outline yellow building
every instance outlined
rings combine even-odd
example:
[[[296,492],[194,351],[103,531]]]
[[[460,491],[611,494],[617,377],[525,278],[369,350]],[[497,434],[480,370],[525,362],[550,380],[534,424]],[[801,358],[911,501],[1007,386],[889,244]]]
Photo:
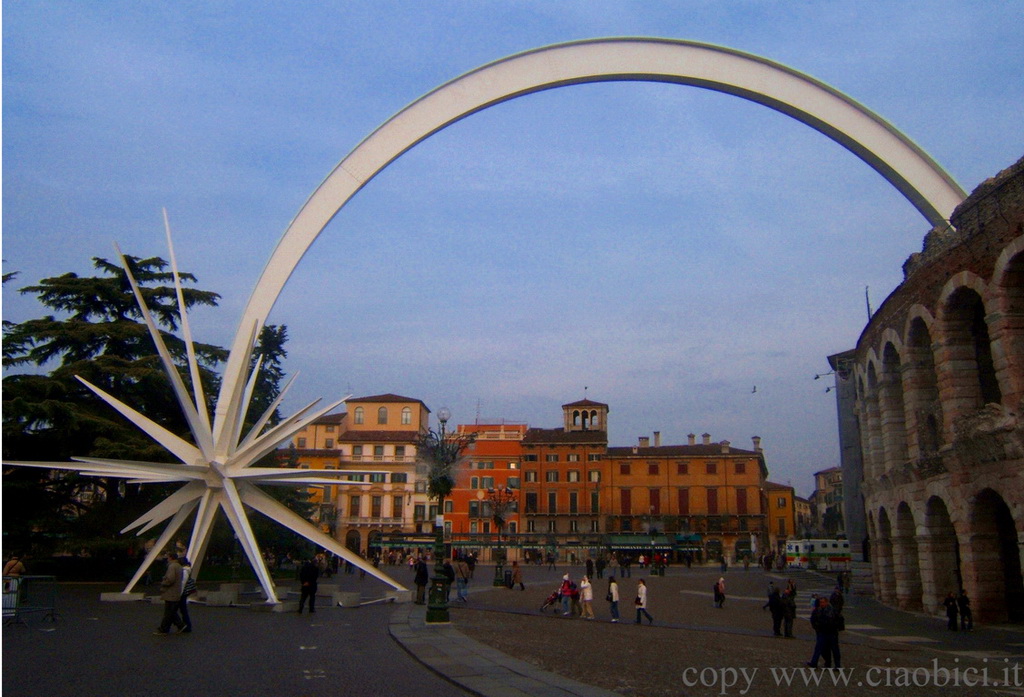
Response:
[[[786,540],[796,535],[795,492],[793,487],[772,482],[765,482],[765,489],[768,519],[767,524],[769,541],[774,550],[784,552]]]
[[[416,446],[420,433],[427,430],[430,411],[421,400],[390,394],[348,399],[345,403],[347,413],[324,416],[297,433],[294,440],[298,466],[313,469],[341,469],[351,473],[339,485],[319,487],[315,494],[320,510],[319,520],[322,526],[351,549],[370,554],[379,551],[380,539],[384,533],[429,533],[435,513],[427,500],[425,473],[417,473]]]

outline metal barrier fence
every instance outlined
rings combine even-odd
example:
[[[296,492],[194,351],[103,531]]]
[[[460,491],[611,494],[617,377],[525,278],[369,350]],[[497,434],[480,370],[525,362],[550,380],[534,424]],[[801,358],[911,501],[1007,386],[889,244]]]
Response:
[[[26,624],[23,616],[33,613],[41,613],[44,620],[55,621],[60,617],[55,608],[57,591],[56,576],[26,576],[16,577],[4,576],[3,581],[3,616],[5,624]]]

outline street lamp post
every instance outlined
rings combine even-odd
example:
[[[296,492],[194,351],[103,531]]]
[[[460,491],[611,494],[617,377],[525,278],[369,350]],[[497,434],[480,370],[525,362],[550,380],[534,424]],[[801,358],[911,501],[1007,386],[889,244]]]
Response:
[[[434,572],[429,593],[426,623],[445,623],[450,621],[446,593],[448,580],[444,573],[445,548],[444,537],[444,499],[451,493],[455,483],[455,469],[462,457],[462,453],[474,439],[475,434],[455,434],[447,432],[446,425],[451,416],[450,409],[442,408],[438,411],[439,431],[428,430],[420,436],[417,446],[417,458],[428,466],[428,495],[437,499],[437,514],[435,519],[434,562]]]
[[[491,506],[493,523],[497,529],[498,541],[493,586],[505,586],[503,565],[505,560],[502,545],[502,533],[506,520],[506,512],[517,496],[512,489],[506,486],[498,489],[492,488],[488,490],[487,499]]]

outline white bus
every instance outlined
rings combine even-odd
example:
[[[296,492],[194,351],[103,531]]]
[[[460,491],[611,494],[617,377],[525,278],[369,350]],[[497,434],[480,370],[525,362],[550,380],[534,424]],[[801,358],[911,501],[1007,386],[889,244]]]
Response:
[[[801,540],[788,540],[786,544],[786,561],[788,566],[795,568],[826,570],[850,569],[851,557],[849,541],[844,539],[803,539]]]

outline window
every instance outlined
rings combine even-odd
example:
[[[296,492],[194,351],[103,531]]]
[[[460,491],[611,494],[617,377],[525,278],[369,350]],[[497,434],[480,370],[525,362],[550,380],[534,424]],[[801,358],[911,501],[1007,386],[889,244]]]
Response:
[[[786,497],[778,497],[777,502],[777,508],[783,509],[786,508],[786,503],[787,501]]]
[[[371,517],[376,518],[380,518],[382,514],[382,496],[371,496]]]
[[[408,473],[392,473],[391,478],[391,483],[407,483],[408,479]]]
[[[535,525],[535,520],[531,519],[530,518],[527,522],[527,532],[532,533],[536,532]]]
[[[400,445],[395,447],[395,460],[400,462],[405,460],[405,456],[406,450],[406,446]]]
[[[522,458],[524,462],[537,462],[539,457],[535,454],[525,454]]]
[[[528,470],[524,472],[525,477],[525,481],[529,483],[534,483],[538,481],[537,471],[533,470]]]
[[[471,521],[470,524],[470,532],[473,533],[477,533],[478,531],[478,522],[476,521]]]
[[[569,521],[569,531],[572,533],[578,533],[578,521],[574,519]]]
[[[548,492],[548,513],[553,514],[557,513],[557,496],[556,492]]]
[[[470,482],[470,488],[473,489],[479,489],[479,478],[474,476],[475,477],[471,477]]]
[[[369,482],[374,483],[384,483],[386,479],[386,473],[371,473]]]
[[[556,524],[556,520],[549,520],[548,523],[548,531],[549,533],[553,533],[557,532]]]
[[[580,458],[579,454],[572,453],[574,454],[568,454],[567,457],[567,461],[570,462],[579,462]]]
[[[718,507],[718,490],[710,487],[707,491],[707,499],[708,515],[718,515],[719,512]]]
[[[401,425],[411,425],[412,421],[412,411],[410,407],[404,407],[401,412]]]
[[[403,503],[403,496],[397,495],[399,496],[393,496],[392,513],[392,517],[397,518],[403,517],[404,504]]]
[[[328,438],[326,439],[325,440],[325,448],[330,449],[334,448],[334,439],[332,438]]]
[[[742,515],[747,515],[747,491],[744,489],[737,489],[736,492],[737,514]]]
[[[627,488],[620,489],[620,510],[622,515],[631,515],[631,490]]]
[[[545,457],[545,461],[548,462],[558,462],[559,460],[558,454],[554,454],[547,454]]]
[[[527,492],[525,495],[525,513],[538,513],[538,494],[534,492]]]
[[[365,475],[361,474],[348,474],[348,480],[354,482],[363,482],[365,479]]]
[[[591,501],[590,505],[591,513],[598,514],[600,509],[599,502],[599,492],[593,491],[595,492],[591,492]]]
[[[658,463],[652,463],[648,462],[648,476],[655,476],[659,475],[660,468]]]
[[[486,489],[494,489],[494,477],[492,476],[481,477],[481,488]]]
[[[569,513],[574,514],[579,513],[578,506],[578,492],[569,492]]]
[[[626,476],[630,475],[630,464],[625,462],[619,464],[620,475]]]
[[[588,460],[589,462],[593,462],[600,461],[602,458],[601,454],[589,454],[588,456]]]
[[[361,406],[354,409],[354,424],[364,424],[364,410]]]
[[[557,483],[559,480],[559,475],[558,471],[553,470],[545,472],[545,478],[546,482],[553,483]]]
[[[328,432],[331,433],[335,432],[335,426],[333,425],[327,425],[325,429],[327,433]]]
[[[661,504],[660,489],[653,488],[649,490],[649,511],[652,516],[661,515]]]
[[[323,486],[322,489],[322,503],[327,504],[331,503],[332,497],[332,492],[335,487],[329,486]]]
[[[306,438],[302,437],[298,438],[297,439],[297,443],[296,447],[301,448],[305,448],[306,446]]]
[[[310,464],[301,463],[299,464],[298,465],[298,469],[307,470],[311,469],[310,468]]]
[[[427,489],[427,482],[423,480],[417,480],[414,484],[414,491],[417,493],[426,493]]]
[[[514,461],[512,461],[508,463],[508,469],[515,470],[519,468],[519,463]]]
[[[388,424],[388,412],[386,407],[379,407],[377,414],[377,421],[378,425],[384,425]]]
[[[677,462],[677,475],[684,476],[688,475],[688,462]]]
[[[590,532],[595,533],[599,533],[600,531],[599,520],[590,520]]]
[[[421,504],[416,504],[414,507],[414,520],[419,521],[423,521],[425,518],[425,505]]]
[[[745,462],[735,462],[735,474],[740,475],[745,474],[746,464]]]
[[[717,474],[717,462],[706,462],[706,474],[713,475]]]
[[[783,518],[778,518],[778,532],[779,536],[787,536],[786,524],[786,520]]]
[[[444,513],[452,513],[454,509],[454,503],[451,499],[446,499],[444,503]]]
[[[520,477],[507,477],[507,487],[511,489],[520,489]]]
[[[361,513],[361,497],[358,495],[351,495],[350,498],[350,504],[349,509],[350,513],[350,517],[359,517]]]
[[[469,518],[475,518],[480,517],[480,501],[469,501]]]
[[[358,461],[362,459],[363,453],[363,445],[354,445],[352,449],[352,458],[354,461]]]
[[[570,470],[567,474],[567,482],[580,482],[580,470]]]
[[[513,534],[517,533],[517,525],[515,521],[510,521],[507,525],[507,529],[508,533]]]
[[[374,461],[382,461],[384,458],[384,445],[374,445]]]
[[[678,500],[679,516],[685,516],[689,515],[689,490],[685,488],[680,488],[678,491]]]
[[[601,481],[601,470],[588,470],[587,475],[588,481],[597,483]]]

